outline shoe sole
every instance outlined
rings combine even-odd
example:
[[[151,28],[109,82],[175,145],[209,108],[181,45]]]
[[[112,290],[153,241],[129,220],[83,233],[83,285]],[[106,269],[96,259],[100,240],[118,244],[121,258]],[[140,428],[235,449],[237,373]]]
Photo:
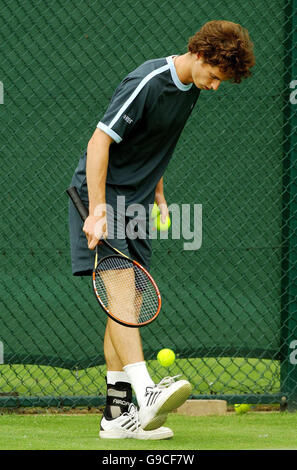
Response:
[[[126,439],[147,440],[162,440],[169,439],[173,437],[173,432],[169,433],[169,432],[164,433],[160,432],[159,434],[155,433],[154,435],[139,435],[122,433],[115,431],[105,431],[101,430],[99,433],[99,437],[103,439]]]
[[[174,392],[161,406],[154,417],[145,425],[141,427],[147,431],[156,429],[162,426],[165,422],[167,418],[168,413],[177,408],[181,406],[187,399],[192,391],[192,387],[190,383],[186,383]]]

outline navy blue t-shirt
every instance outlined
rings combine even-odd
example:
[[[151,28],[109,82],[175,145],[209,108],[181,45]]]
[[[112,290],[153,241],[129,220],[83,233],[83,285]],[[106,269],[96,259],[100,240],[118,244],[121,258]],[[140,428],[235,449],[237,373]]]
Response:
[[[173,56],[165,58],[150,60],[144,63],[124,78],[115,91],[105,114],[100,121],[97,126],[114,140],[110,147],[107,177],[107,184],[123,188],[123,194],[127,187],[131,188],[129,202],[140,203],[152,194],[158,182],[163,175],[173,153],[181,133],[194,107],[201,91],[192,84],[185,85],[179,79],[174,65]],[[81,171],[86,162],[81,161],[79,166]]]

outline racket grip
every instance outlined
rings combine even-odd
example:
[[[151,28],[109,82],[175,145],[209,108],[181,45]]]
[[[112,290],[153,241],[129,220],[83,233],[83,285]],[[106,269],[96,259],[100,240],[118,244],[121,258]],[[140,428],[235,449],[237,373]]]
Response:
[[[84,205],[78,193],[77,188],[75,186],[68,188],[66,191],[68,195],[72,201],[83,221],[85,221],[88,216],[89,215],[88,210]]]

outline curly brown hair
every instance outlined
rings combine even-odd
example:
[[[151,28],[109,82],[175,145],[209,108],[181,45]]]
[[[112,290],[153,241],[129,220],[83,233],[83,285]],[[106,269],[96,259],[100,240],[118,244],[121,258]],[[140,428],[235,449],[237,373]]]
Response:
[[[219,67],[222,73],[226,74],[230,78],[233,83],[240,83],[242,79],[251,76],[250,68],[255,65],[255,58],[253,50],[253,44],[250,39],[248,31],[239,24],[223,20],[214,20],[207,23],[193,36],[189,39],[188,46],[188,51],[195,54],[199,53],[207,64]]]

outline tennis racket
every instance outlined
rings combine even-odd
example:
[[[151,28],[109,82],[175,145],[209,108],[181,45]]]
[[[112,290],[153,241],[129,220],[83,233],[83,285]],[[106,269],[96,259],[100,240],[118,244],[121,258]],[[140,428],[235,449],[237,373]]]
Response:
[[[92,278],[92,283],[96,298],[105,313],[113,320],[122,325],[129,327],[141,327],[149,324],[157,318],[161,308],[161,296],[158,287],[149,272],[136,261],[131,259],[127,256],[115,248],[106,240],[102,238],[96,247],[95,262]],[[88,217],[88,210],[84,205],[79,195],[76,187],[70,187],[67,192],[83,221]],[[112,250],[114,254],[104,257],[98,261],[98,247],[103,243]]]

